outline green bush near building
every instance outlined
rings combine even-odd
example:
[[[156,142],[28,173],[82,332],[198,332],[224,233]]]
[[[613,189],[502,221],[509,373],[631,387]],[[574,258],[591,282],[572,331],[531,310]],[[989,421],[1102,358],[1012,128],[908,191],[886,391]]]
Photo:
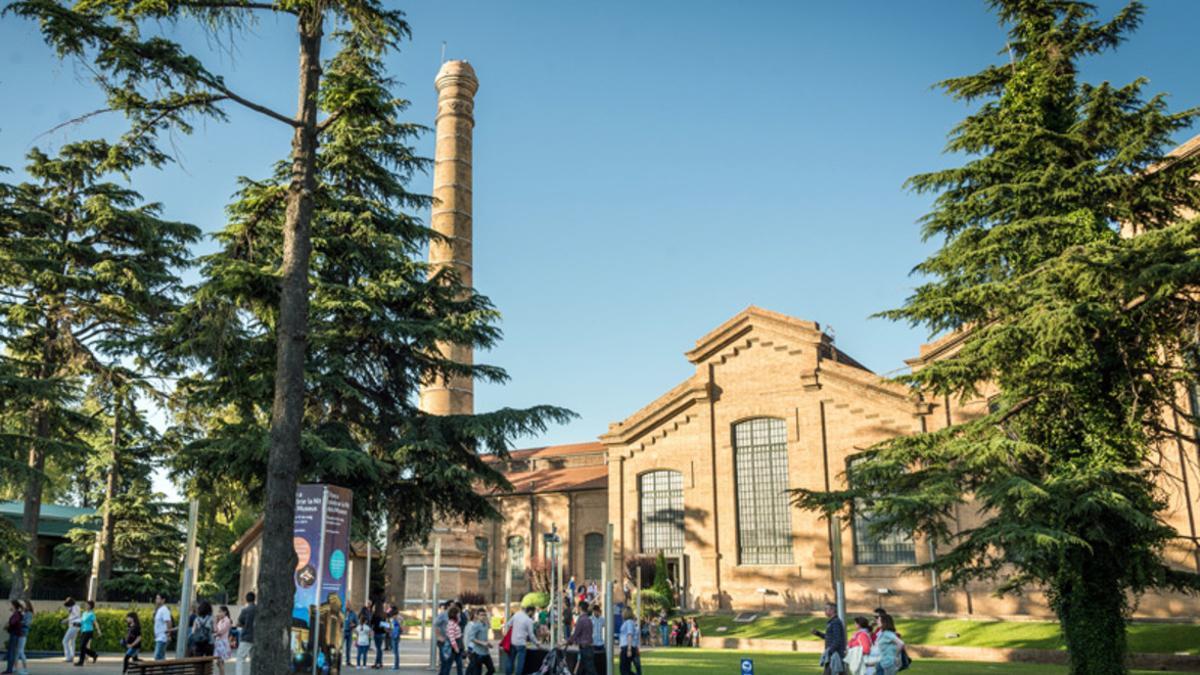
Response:
[[[66,629],[65,622],[68,615],[66,610],[47,613],[45,612],[35,614],[26,646],[27,651],[46,651],[59,652],[62,648],[62,639]],[[120,641],[126,636],[126,623],[125,618],[130,609],[97,609],[96,614],[101,636],[93,642],[93,648],[99,652],[111,652],[124,651]],[[143,641],[142,646],[143,651],[153,651],[153,606],[132,608],[137,612],[142,626]],[[173,622],[178,618],[173,615]]]
[[[543,592],[531,592],[524,595],[519,606],[524,607],[533,607],[541,609],[549,606],[550,602],[550,597],[549,593]]]

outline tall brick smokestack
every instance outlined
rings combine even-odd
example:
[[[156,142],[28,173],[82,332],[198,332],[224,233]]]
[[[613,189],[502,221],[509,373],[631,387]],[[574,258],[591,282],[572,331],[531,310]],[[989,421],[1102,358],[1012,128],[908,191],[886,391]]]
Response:
[[[438,92],[433,190],[435,201],[432,211],[431,228],[447,240],[430,242],[429,261],[434,271],[445,268],[454,270],[464,285],[473,285],[472,161],[473,109],[478,82],[474,69],[467,61],[446,61],[435,78],[435,86]],[[440,380],[426,384],[420,394],[420,407],[426,413],[441,415],[474,413],[473,382],[471,378],[453,378],[448,382]],[[470,346],[444,343],[438,346],[443,354],[457,363],[473,364],[473,352]]]

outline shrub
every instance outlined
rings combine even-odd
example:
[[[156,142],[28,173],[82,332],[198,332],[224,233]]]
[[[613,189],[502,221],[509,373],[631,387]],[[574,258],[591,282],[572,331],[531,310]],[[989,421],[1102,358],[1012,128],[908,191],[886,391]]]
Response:
[[[63,623],[69,614],[64,610],[53,612],[43,612],[35,614],[27,645],[27,650],[60,652],[62,647],[61,643],[66,627]],[[101,634],[99,638],[93,641],[93,648],[100,652],[116,652],[122,650],[120,643],[126,633],[125,617],[130,609],[97,609],[96,614]],[[153,606],[133,607],[138,614],[142,627],[143,640],[142,645],[143,651],[153,651]],[[173,622],[177,621],[177,616],[173,613]]]
[[[541,609],[547,607],[550,603],[550,597],[549,593],[543,592],[532,592],[525,595],[521,601],[521,607],[533,607]]]
[[[641,600],[642,618],[646,618],[659,613],[664,609],[669,612],[673,610],[669,597],[654,589],[644,589],[639,592],[638,596]],[[636,604],[631,605],[636,607]]]
[[[477,607],[486,604],[486,599],[482,593],[471,591],[464,591],[459,594],[458,601],[465,607]]]
[[[669,612],[673,611],[674,607],[674,602],[673,591],[669,582],[667,566],[665,556],[663,552],[659,551],[655,564],[655,575],[651,590],[655,591],[663,599],[665,609]]]

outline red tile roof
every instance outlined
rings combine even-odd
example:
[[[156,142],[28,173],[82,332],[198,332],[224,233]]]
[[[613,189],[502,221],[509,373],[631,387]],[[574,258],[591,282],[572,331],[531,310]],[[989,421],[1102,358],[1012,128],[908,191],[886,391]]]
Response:
[[[524,494],[575,491],[607,488],[608,467],[602,464],[588,466],[507,473],[506,476],[513,486],[513,490],[507,494]]]

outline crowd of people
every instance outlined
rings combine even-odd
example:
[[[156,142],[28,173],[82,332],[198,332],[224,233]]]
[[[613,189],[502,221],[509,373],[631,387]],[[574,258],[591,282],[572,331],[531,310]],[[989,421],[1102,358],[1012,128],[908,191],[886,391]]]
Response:
[[[825,606],[825,613],[828,620],[824,631],[814,630],[813,634],[825,641],[820,663],[825,675],[893,675],[907,668],[911,662],[905,649],[905,645],[897,631],[893,617],[884,608],[876,608],[873,621],[863,616],[854,617],[855,633],[848,640],[846,628],[838,614],[836,605],[830,603]]]
[[[493,625],[491,611],[485,606],[470,607],[456,600],[441,603],[432,624],[441,675],[495,675],[497,668],[492,657],[498,648],[504,675],[524,675],[531,650],[541,650],[541,657],[555,659],[553,668],[542,670],[548,675],[563,675],[565,660],[561,649],[575,647],[578,654],[570,675],[599,675],[597,661],[611,638],[617,651],[621,675],[642,675],[640,652],[642,645],[661,647],[700,647],[701,631],[695,617],[671,618],[665,610],[639,622],[633,608],[617,602],[612,623],[607,622],[595,583],[576,586],[573,579],[560,604],[542,608],[526,606]],[[827,627],[812,632],[825,641],[820,663],[826,675],[895,675],[911,663],[892,617],[882,607],[875,610],[873,620],[863,616],[853,618],[853,634],[849,634],[833,603],[826,606]],[[214,606],[205,599],[195,604],[186,622],[186,656],[215,657],[218,675],[225,675],[225,662],[235,660],[235,675],[244,675],[244,664],[252,656],[256,607],[254,593],[249,593],[235,623],[227,605]],[[347,611],[342,625],[346,668],[385,669],[384,651],[393,652],[391,670],[400,670],[400,643],[405,621],[398,607],[386,602],[364,605],[359,612]],[[62,642],[64,660],[82,668],[89,656],[94,664],[99,656],[92,645],[102,636],[93,601],[78,602],[68,597]],[[6,628],[8,635],[6,668],[0,675],[28,675],[25,644],[33,624],[34,608],[30,601],[14,600]],[[176,627],[164,594],[157,595],[153,615],[154,660],[164,660],[181,627]],[[137,612],[125,615],[123,673],[149,647]],[[555,644],[552,627],[559,621],[560,637]],[[375,661],[369,665],[372,645]],[[556,616],[561,605],[563,617]]]

